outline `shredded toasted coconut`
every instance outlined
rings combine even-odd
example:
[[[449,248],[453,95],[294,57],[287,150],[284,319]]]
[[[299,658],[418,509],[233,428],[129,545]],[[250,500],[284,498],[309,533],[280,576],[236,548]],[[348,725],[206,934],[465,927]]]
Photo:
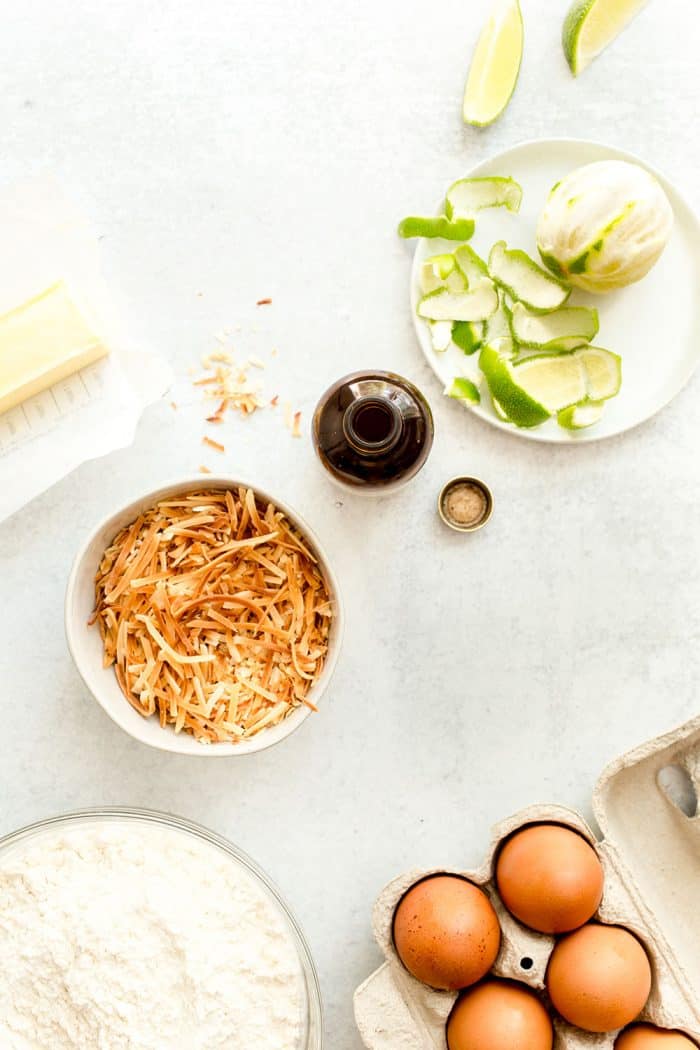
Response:
[[[307,695],[320,674],[326,658],[332,610],[329,592],[316,560],[304,540],[275,506],[261,504],[250,489],[200,491],[160,501],[119,532],[104,554],[96,576],[96,604],[91,623],[98,623],[104,646],[104,665],[113,666],[120,686],[130,704],[145,718],[156,714],[162,727],[169,725],[204,742],[244,740],[281,721],[302,704],[317,710]]]
[[[202,437],[202,443],[215,450],[221,453],[225,452],[225,446],[218,442],[207,436]]]
[[[232,354],[224,349],[204,355],[202,362],[205,374],[194,380],[192,384],[202,388],[207,398],[217,403],[213,413],[206,417],[209,423],[221,423],[229,410],[237,411],[246,417],[265,405],[265,401],[261,394],[260,386],[252,382],[249,376],[251,367],[259,368],[265,366],[256,358],[236,363]]]

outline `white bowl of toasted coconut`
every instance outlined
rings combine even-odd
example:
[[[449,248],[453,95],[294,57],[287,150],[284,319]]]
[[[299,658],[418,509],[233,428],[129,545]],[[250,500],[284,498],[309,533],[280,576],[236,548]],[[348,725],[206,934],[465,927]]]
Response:
[[[227,477],[197,476],[150,491],[104,519],[85,541],[74,562],[66,590],[65,619],[69,649],[86,686],[112,719],[131,736],[155,748],[191,755],[222,756],[249,754],[280,742],[316,712],[336,662],[344,625],[337,580],[317,538],[294,510],[257,487]]]

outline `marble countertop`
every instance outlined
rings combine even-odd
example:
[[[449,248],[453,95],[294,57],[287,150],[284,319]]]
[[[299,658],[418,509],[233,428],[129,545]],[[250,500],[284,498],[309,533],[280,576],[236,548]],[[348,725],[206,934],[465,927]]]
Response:
[[[359,1050],[351,1009],[352,990],[381,959],[369,931],[370,906],[382,883],[408,866],[469,865],[481,859],[491,823],[529,802],[554,801],[587,811],[594,782],[609,758],[697,713],[696,684],[700,670],[698,416],[699,376],[650,423],[618,439],[578,448],[539,446],[493,430],[446,400],[418,350],[406,301],[410,251],[393,233],[402,214],[432,205],[441,188],[479,160],[522,139],[544,136],[592,137],[641,154],[668,172],[697,207],[700,22],[693,0],[650,4],[621,40],[577,82],[568,74],[558,41],[565,3],[523,0],[527,49],[517,92],[503,120],[483,133],[460,124],[462,81],[487,1],[443,0],[437,12],[414,0],[359,0],[348,6],[286,0],[244,5],[214,0],[103,4],[92,0],[24,0],[0,33],[0,123],[3,129],[3,178],[50,170],[75,193],[100,234],[106,275],[131,325],[171,362],[179,377],[177,412],[165,400],[146,412],[132,447],[87,464],[0,527],[2,758],[0,762],[0,833],[70,808],[103,804],[143,805],[202,821],[248,850],[279,884],[307,933],[321,976],[329,1048]],[[321,712],[285,744],[258,756],[215,762],[152,752],[120,732],[89,697],[69,658],[63,635],[62,599],[73,552],[94,522],[117,503],[200,465],[253,477],[301,510],[323,538],[341,578],[348,628],[336,678]],[[367,365],[399,370],[424,388],[436,413],[436,440],[430,460],[418,479],[394,497],[371,505],[335,491],[314,460],[307,427],[316,398],[338,375]],[[302,411],[303,437],[295,441],[274,410],[226,423],[224,456],[202,447],[204,409],[186,376],[222,328],[232,328],[237,348],[268,360],[265,388]],[[488,480],[497,504],[488,528],[467,539],[445,530],[435,513],[437,491],[449,475],[469,472]]]

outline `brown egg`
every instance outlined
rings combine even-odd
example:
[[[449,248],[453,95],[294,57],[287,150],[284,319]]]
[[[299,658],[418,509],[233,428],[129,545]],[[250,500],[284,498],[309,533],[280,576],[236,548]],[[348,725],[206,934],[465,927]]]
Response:
[[[604,879],[602,867],[596,852],[582,836],[569,828],[552,824],[528,826],[509,838],[499,853],[496,866],[496,880],[500,896],[507,909],[526,926],[541,932],[552,934],[569,932],[589,921],[598,909],[602,896]]]
[[[659,1028],[649,1024],[637,1024],[631,1026],[621,1033],[615,1043],[615,1050],[698,1050],[697,1044],[684,1034],[678,1031]]]
[[[623,1027],[635,1019],[646,1004],[651,988],[651,968],[646,952],[636,937],[621,927],[589,924],[563,938],[557,943],[550,958],[546,978],[547,988],[553,1005],[565,1020],[588,1031],[602,1033]]]
[[[494,963],[500,947],[500,926],[494,909],[485,892],[459,876],[441,875],[424,879],[407,891],[395,911],[393,933],[396,950],[406,969],[419,980],[437,989],[456,990],[469,986],[485,975]]]
[[[553,1042],[553,1027],[548,1012],[535,993],[523,986],[500,980],[490,979],[471,989],[459,998],[448,1020],[447,1027],[448,1050],[551,1050]]]

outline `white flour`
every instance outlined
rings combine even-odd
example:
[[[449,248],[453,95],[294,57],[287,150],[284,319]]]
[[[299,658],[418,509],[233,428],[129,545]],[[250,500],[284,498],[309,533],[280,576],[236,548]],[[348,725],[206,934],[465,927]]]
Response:
[[[244,870],[215,849],[172,830],[121,821],[61,829],[12,849],[0,862],[0,1049],[5,1050],[274,1050],[298,1050],[305,999],[297,950],[275,905]]]

